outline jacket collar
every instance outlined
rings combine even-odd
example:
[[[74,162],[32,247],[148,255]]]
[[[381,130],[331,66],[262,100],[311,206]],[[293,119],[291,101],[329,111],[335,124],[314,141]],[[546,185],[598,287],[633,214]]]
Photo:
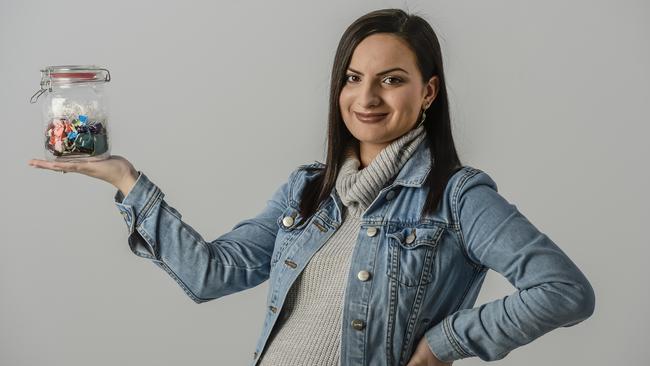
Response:
[[[418,146],[409,160],[404,165],[395,178],[393,184],[412,187],[421,187],[430,171],[432,166],[430,149],[429,148],[430,144],[427,136]]]
[[[410,187],[421,187],[423,184],[432,167],[431,154],[429,149],[430,143],[427,136],[417,147],[409,159],[398,173],[394,180],[381,190],[398,185]],[[341,222],[341,214],[343,207],[342,201],[334,188],[330,195],[337,208],[334,214],[334,218],[337,222]]]

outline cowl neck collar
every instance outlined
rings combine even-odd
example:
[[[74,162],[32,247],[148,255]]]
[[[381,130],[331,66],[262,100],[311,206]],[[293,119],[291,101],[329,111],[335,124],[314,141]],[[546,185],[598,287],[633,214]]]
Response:
[[[426,131],[423,125],[409,131],[396,139],[379,152],[369,165],[362,169],[358,169],[361,165],[357,146],[352,144],[346,147],[344,153],[344,159],[340,167],[336,182],[335,187],[343,205],[347,207],[349,214],[359,217],[372,202],[386,183],[397,174],[426,136]]]

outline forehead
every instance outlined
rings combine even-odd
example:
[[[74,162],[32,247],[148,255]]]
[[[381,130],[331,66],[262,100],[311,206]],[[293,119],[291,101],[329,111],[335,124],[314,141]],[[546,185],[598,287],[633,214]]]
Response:
[[[363,39],[356,47],[352,55],[349,66],[355,69],[365,69],[369,70],[382,69],[390,67],[401,67],[410,72],[417,68],[415,55],[405,41],[393,35],[385,33],[380,33],[371,35]]]

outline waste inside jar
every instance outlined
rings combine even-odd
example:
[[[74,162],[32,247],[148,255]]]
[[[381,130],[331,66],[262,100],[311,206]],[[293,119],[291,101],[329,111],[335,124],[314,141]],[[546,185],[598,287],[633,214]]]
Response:
[[[45,135],[45,147],[56,157],[76,155],[91,156],[100,155],[108,150],[107,132],[105,126],[106,121],[91,120],[85,115],[79,115],[70,119],[66,117],[53,118],[49,121]]]

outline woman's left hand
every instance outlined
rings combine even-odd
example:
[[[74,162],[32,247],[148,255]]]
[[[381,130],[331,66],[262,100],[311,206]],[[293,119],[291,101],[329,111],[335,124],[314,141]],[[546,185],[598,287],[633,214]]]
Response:
[[[447,366],[452,365],[453,362],[449,363],[443,362],[441,361],[433,354],[428,345],[425,337],[422,337],[417,346],[414,352],[406,366]]]

